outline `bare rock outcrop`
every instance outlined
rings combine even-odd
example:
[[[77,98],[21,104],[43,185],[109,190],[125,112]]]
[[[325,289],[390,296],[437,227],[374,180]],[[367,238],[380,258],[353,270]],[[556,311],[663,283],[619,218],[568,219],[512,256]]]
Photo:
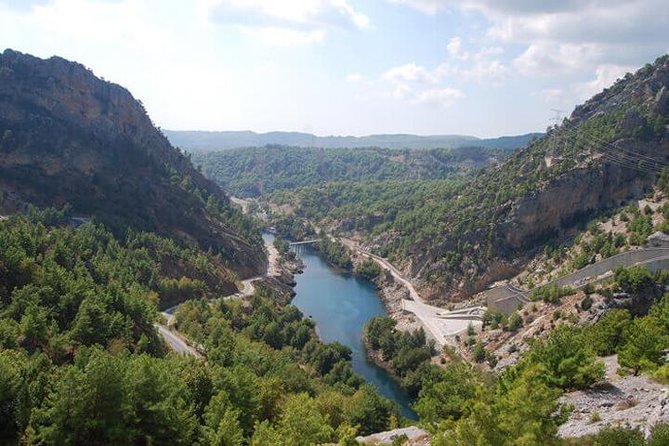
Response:
[[[58,57],[42,59],[7,49],[0,56],[0,211],[18,211],[28,203],[42,207],[71,205],[74,213],[93,217],[121,234],[129,228],[153,231],[221,253],[229,267],[242,276],[256,275],[263,270],[265,262],[260,239],[244,229],[243,218],[234,215],[227,196],[193,167],[188,157],[172,146],[151,121],[142,105],[123,87],[98,78],[84,66]]]
[[[562,438],[577,437],[596,433],[607,426],[628,426],[641,429],[648,436],[656,424],[669,422],[669,389],[662,385],[654,382],[645,376],[629,376],[621,377],[616,375],[618,364],[616,355],[604,359],[607,370],[607,382],[588,390],[568,393],[561,398],[560,403],[573,405],[574,409],[568,421],[561,426],[558,433]]]

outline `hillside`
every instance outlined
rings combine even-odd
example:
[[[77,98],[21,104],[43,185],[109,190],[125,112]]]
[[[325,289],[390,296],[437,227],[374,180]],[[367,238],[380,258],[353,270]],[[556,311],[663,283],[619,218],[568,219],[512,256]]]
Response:
[[[359,137],[349,136],[317,136],[309,133],[289,132],[280,132],[258,133],[250,131],[179,131],[165,130],[165,134],[175,146],[191,151],[212,151],[237,148],[252,147],[262,147],[268,145],[281,145],[299,147],[339,148],[356,148],[375,147],[393,149],[420,149],[468,147],[472,146],[505,149],[513,149],[524,146],[534,138],[541,135],[536,133],[522,135],[483,139],[472,136],[460,135],[438,135],[424,136],[404,134],[372,135]]]
[[[333,228],[349,227],[347,220],[364,221],[364,225],[354,225],[360,232],[358,236],[368,247],[402,265],[406,274],[417,279],[425,293],[442,300],[461,299],[483,289],[495,281],[513,276],[545,245],[569,237],[573,229],[585,224],[600,212],[618,207],[631,200],[640,198],[654,184],[662,169],[669,166],[669,141],[666,128],[669,118],[669,59],[665,56],[634,74],[629,74],[576,109],[562,124],[525,148],[512,154],[504,163],[481,173],[455,190],[448,188],[443,194],[426,185],[419,188],[397,186],[395,195],[387,196],[382,183],[372,187],[362,184],[315,186],[273,197],[276,204],[289,204],[296,214]],[[340,199],[343,195],[360,197],[351,206]]]
[[[467,176],[483,168],[501,162],[509,153],[502,150],[476,148],[416,150],[367,148],[351,149],[334,149],[267,146],[262,148],[235,149],[211,152],[196,152],[192,154],[193,163],[201,167],[205,174],[235,196],[244,197],[255,197],[277,191],[336,181],[365,181],[438,179]]]
[[[264,262],[259,234],[252,224],[230,205],[227,197],[217,185],[203,177],[180,151],[174,148],[153,124],[141,104],[126,89],[98,78],[82,65],[56,57],[44,60],[7,49],[0,57],[0,208],[5,213],[23,209],[29,204],[44,207],[70,205],[74,215],[94,218],[121,234],[128,226],[140,230],[154,231],[206,249],[211,248],[221,253],[229,266],[242,275],[254,275],[263,269]]]
[[[266,264],[257,227],[230,204],[220,188],[205,178],[153,126],[142,106],[123,88],[98,79],[82,66],[57,57],[45,60],[7,50],[0,57],[0,399],[0,445],[92,445],[297,444],[336,442],[386,429],[399,421],[399,410],[352,371],[350,350],[339,343],[325,344],[319,340],[314,324],[290,304],[290,287],[276,278],[255,277],[249,291],[239,294],[240,276],[264,274]],[[198,356],[181,355],[169,338],[187,339]],[[169,329],[158,311],[180,303]],[[337,419],[329,416],[331,401],[336,401]]]

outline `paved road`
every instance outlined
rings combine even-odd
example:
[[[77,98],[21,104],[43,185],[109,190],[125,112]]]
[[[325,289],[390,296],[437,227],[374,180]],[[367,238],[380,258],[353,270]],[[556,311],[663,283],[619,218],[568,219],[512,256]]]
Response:
[[[192,347],[183,339],[179,333],[171,330],[167,326],[159,324],[155,324],[160,334],[164,339],[172,350],[177,353],[194,356],[200,358],[201,354],[193,347]]]
[[[386,259],[363,250],[353,240],[341,238],[341,242],[349,248],[368,258],[372,259],[384,269],[390,272],[396,281],[400,283],[407,289],[412,300],[402,299],[402,310],[413,313],[424,329],[428,338],[433,339],[440,348],[447,344],[454,342],[454,337],[467,330],[470,325],[476,328],[482,326],[481,317],[484,310],[480,307],[475,307],[452,311],[426,304],[409,280],[403,277],[402,273]]]
[[[447,344],[453,344],[456,336],[466,331],[471,326],[478,330],[482,325],[482,316],[485,311],[484,307],[472,307],[449,311],[442,308],[410,300],[404,299],[402,303],[403,310],[412,312],[420,320],[424,327],[428,336],[433,339],[441,347]]]
[[[172,350],[176,352],[201,357],[200,353],[194,348],[188,345],[184,337],[175,330],[169,329],[176,323],[174,314],[179,305],[166,309],[161,314],[166,318],[166,325],[156,324],[157,328]],[[278,252],[272,244],[266,242],[265,246],[268,251],[269,257],[267,272],[263,275],[250,278],[242,281],[242,288],[236,293],[221,298],[226,300],[235,299],[240,299],[251,296],[255,293],[255,287],[253,283],[266,277],[271,277],[278,274],[278,269],[277,265],[278,259]]]
[[[570,286],[580,288],[589,283],[594,283],[609,278],[614,270],[621,266],[647,265],[653,271],[667,268],[667,263],[669,259],[669,248],[659,247],[653,247],[627,251],[602,260],[549,282],[547,285]],[[528,303],[527,297],[529,291],[520,289],[508,284],[504,284],[481,292],[488,306],[507,313],[515,311],[518,306],[522,306]]]
[[[355,242],[349,239],[341,238],[341,242],[350,249],[351,249],[359,253],[365,257],[372,259],[384,269],[390,272],[393,277],[399,282],[409,291],[410,295],[413,300],[421,303],[425,303],[413,286],[410,281],[403,277],[402,273],[397,268],[384,258],[373,254],[357,246]]]

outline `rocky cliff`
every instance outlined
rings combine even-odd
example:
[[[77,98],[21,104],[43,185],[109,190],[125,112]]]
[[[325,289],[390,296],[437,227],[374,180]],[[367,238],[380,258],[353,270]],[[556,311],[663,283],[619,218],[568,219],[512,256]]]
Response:
[[[230,267],[245,276],[261,272],[265,262],[260,239],[249,222],[230,206],[228,198],[215,184],[204,178],[181,152],[173,147],[151,121],[141,103],[122,87],[98,78],[84,66],[56,57],[44,60],[7,49],[0,57],[0,206],[4,212],[16,211],[29,203],[39,206],[61,206],[69,202],[75,214],[94,217],[120,232],[129,227],[157,232],[222,253]]]
[[[576,108],[569,118],[521,156],[544,159],[530,175],[538,173],[539,181],[535,190],[515,198],[505,206],[506,224],[501,227],[505,243],[512,249],[524,248],[532,245],[532,241],[549,233],[562,230],[599,210],[613,208],[640,197],[655,181],[659,172],[669,164],[669,140],[666,126],[669,121],[669,95],[666,90],[669,85],[669,62],[665,56],[652,65],[648,65],[634,75],[629,74],[612,86]],[[524,181],[529,174],[518,179]]]
[[[583,225],[600,212],[620,206],[643,196],[655,182],[662,171],[669,168],[669,56],[664,56],[635,73],[627,75],[574,110],[570,117],[500,165],[479,175],[449,204],[454,212],[439,218],[448,229],[440,240],[426,240],[415,244],[411,262],[406,262],[406,270],[423,282],[424,290],[434,297],[448,300],[466,297],[485,288],[492,282],[512,276],[539,250],[550,242],[569,243],[565,239],[572,229]],[[461,260],[456,266],[446,261],[456,256]]]

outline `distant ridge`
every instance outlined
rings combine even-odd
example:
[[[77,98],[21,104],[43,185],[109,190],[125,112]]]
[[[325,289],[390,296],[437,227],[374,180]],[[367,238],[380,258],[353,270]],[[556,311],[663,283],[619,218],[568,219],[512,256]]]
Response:
[[[359,137],[351,136],[328,136],[322,137],[307,133],[293,132],[280,132],[258,133],[251,131],[182,131],[162,130],[173,145],[189,151],[210,151],[249,147],[260,147],[268,145],[281,145],[299,147],[342,148],[375,147],[394,149],[407,149],[457,148],[471,146],[506,149],[512,149],[524,146],[534,138],[542,135],[538,133],[531,133],[522,135],[483,139],[472,136],[462,135],[442,135],[422,136],[406,134],[382,134]]]

